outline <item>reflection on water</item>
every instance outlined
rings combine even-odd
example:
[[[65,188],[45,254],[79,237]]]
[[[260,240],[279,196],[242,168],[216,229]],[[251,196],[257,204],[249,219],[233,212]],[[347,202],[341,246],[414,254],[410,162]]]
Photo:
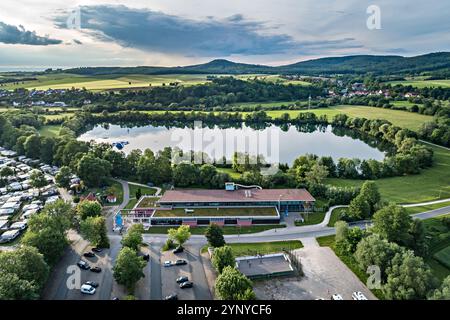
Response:
[[[102,126],[98,125],[80,136],[78,140],[112,143],[120,141],[126,141],[130,143],[121,150],[127,154],[134,149],[144,150],[148,148],[155,152],[161,150],[165,147],[178,147],[184,151],[204,151],[213,158],[218,159],[224,155],[230,160],[235,151],[246,152],[252,155],[263,154],[266,160],[271,163],[274,155],[270,155],[270,151],[276,151],[279,162],[291,164],[298,156],[308,153],[320,156],[331,156],[336,162],[340,157],[383,160],[385,153],[376,148],[384,149],[377,141],[373,140],[362,141],[357,132],[334,128],[330,126],[312,127],[279,126],[271,125],[256,129],[243,125],[237,128],[220,128],[216,126],[199,130],[186,127],[181,128],[150,125],[146,126],[122,127],[118,125],[107,124]],[[257,143],[252,140],[247,139],[245,143],[239,147],[238,140],[244,137],[255,137],[259,139]],[[267,148],[257,148],[262,145],[267,144]]]

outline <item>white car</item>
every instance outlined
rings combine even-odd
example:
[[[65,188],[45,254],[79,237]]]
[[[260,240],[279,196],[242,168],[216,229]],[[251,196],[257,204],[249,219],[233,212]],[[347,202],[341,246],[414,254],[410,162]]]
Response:
[[[96,289],[92,286],[87,284],[83,284],[81,287],[81,293],[86,294],[92,295],[95,294]]]
[[[332,300],[344,300],[342,296],[339,294],[333,294],[332,296]]]
[[[368,300],[365,295],[361,292],[353,292],[352,295],[353,300]]]
[[[173,264],[173,262],[171,261],[165,261],[164,263],[164,267],[171,267]]]

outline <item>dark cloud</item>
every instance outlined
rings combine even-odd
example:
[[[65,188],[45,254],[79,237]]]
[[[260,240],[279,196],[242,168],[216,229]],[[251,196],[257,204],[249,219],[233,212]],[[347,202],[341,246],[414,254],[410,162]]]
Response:
[[[27,31],[22,25],[16,26],[10,25],[0,22],[0,43],[13,44],[38,45],[41,46],[59,44],[63,42],[61,40],[53,39],[49,38],[49,36],[41,36],[37,35],[35,31]]]
[[[244,55],[260,55],[277,54],[289,52],[299,53],[309,46],[315,46],[315,43],[303,43],[295,41],[291,36],[284,34],[273,34],[274,28],[269,28],[264,22],[250,21],[239,14],[221,20],[208,17],[202,21],[197,21],[146,9],[132,9],[125,6],[97,5],[99,6],[80,6],[81,31],[97,39],[104,41],[113,41],[125,47],[131,47],[149,51],[168,53],[180,53],[186,56],[226,56],[239,54]],[[56,16],[55,21],[56,26],[60,28],[66,28],[67,14]],[[348,40],[339,40],[339,44],[333,41],[329,45],[343,47]]]

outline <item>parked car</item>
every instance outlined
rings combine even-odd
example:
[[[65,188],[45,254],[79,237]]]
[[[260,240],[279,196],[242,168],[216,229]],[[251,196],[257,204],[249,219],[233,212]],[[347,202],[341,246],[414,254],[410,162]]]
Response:
[[[81,269],[85,270],[89,270],[90,268],[89,264],[86,261],[80,260],[77,264]]]
[[[176,279],[177,284],[178,283],[182,283],[190,280],[188,278],[187,276],[182,276]]]
[[[96,289],[93,287],[87,284],[83,284],[81,287],[81,293],[86,294],[93,295],[95,293]]]
[[[165,261],[164,263],[164,267],[171,267],[173,264],[173,262],[171,261]]]
[[[82,254],[84,255],[82,256],[87,257],[95,257],[95,254],[92,252],[86,252]]]
[[[177,294],[173,294],[169,295],[163,298],[165,299],[162,300],[178,300],[178,298]]]
[[[353,292],[352,295],[353,300],[368,300],[365,295],[361,292],[357,291],[359,292]]]
[[[333,294],[332,296],[332,300],[344,300],[342,296],[339,294]]]
[[[96,266],[91,268],[90,269],[91,272],[100,273],[102,270],[100,267]]]
[[[175,265],[186,265],[187,263],[187,261],[183,259],[178,259],[177,261],[176,259]]]
[[[180,253],[184,251],[184,248],[180,246],[172,250],[172,254],[173,253],[175,254]]]
[[[185,282],[180,283],[180,285],[179,285],[181,289],[190,288],[194,287],[193,286],[193,282],[189,281],[185,281]]]
[[[93,281],[87,281],[83,284],[89,285],[95,288],[96,288],[100,285],[99,284]]]
[[[102,250],[104,249],[100,248],[94,247],[96,248],[92,248],[92,251],[98,253],[102,252]]]

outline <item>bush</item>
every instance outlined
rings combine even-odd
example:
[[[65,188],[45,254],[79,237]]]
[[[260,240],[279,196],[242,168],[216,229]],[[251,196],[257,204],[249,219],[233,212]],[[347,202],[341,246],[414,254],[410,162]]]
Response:
[[[171,239],[167,239],[163,247],[162,248],[163,252],[164,251],[170,250],[176,248],[176,246],[175,242]]]

